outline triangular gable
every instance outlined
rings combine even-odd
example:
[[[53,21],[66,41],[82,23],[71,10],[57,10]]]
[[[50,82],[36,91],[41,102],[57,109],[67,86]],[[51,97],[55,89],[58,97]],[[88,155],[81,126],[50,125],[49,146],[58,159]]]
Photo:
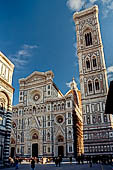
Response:
[[[29,83],[35,81],[45,80],[46,76],[45,76],[44,72],[40,72],[36,71],[34,72],[24,79],[20,79],[21,82],[21,80],[27,82],[25,83]]]

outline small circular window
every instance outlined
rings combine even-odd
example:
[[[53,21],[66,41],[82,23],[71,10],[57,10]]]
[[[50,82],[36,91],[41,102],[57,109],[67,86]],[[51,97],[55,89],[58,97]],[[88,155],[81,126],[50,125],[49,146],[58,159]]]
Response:
[[[34,102],[35,101],[39,101],[37,100],[41,97],[40,96],[39,94],[35,94],[33,97]]]
[[[63,117],[59,116],[57,118],[57,122],[60,123],[64,122],[63,121]]]

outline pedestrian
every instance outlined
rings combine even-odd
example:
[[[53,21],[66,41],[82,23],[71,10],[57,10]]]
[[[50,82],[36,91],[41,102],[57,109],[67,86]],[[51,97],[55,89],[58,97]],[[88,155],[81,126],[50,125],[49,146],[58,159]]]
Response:
[[[72,157],[70,157],[70,164],[72,164]]]
[[[56,156],[55,160],[55,164],[57,168],[58,162],[58,158]]]
[[[36,160],[32,159],[31,164],[31,169],[34,170],[35,166],[35,161]]]
[[[18,169],[18,159],[16,157],[15,164],[15,169]]]
[[[61,160],[59,156],[58,158],[58,163],[60,168],[60,166]]]

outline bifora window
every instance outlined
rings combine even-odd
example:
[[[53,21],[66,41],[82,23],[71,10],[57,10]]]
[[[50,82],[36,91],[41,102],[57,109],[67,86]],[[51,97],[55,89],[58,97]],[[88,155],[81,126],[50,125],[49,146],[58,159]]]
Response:
[[[90,62],[88,58],[86,61],[86,65],[87,69],[90,69]]]
[[[95,89],[98,90],[99,90],[99,81],[97,80],[95,80]]]
[[[92,36],[90,31],[89,33],[87,33],[85,34],[85,38],[86,46],[88,46],[92,45]]]
[[[89,92],[92,92],[92,82],[90,80],[88,83],[88,88]]]
[[[96,67],[97,66],[97,62],[95,56],[93,59],[93,67]]]

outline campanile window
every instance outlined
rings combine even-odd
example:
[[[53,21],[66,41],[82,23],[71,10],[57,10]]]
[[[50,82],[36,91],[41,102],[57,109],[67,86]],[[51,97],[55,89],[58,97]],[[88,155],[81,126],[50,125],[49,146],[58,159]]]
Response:
[[[90,62],[88,58],[86,61],[86,65],[87,69],[90,69]]]
[[[99,83],[97,79],[95,82],[95,87],[96,91],[99,90]]]
[[[92,92],[92,82],[90,80],[88,83],[88,88],[89,92]]]
[[[92,45],[92,36],[90,31],[89,33],[87,33],[85,34],[85,38],[86,46],[88,46]]]
[[[93,58],[93,67],[96,67],[97,65],[96,58]]]

